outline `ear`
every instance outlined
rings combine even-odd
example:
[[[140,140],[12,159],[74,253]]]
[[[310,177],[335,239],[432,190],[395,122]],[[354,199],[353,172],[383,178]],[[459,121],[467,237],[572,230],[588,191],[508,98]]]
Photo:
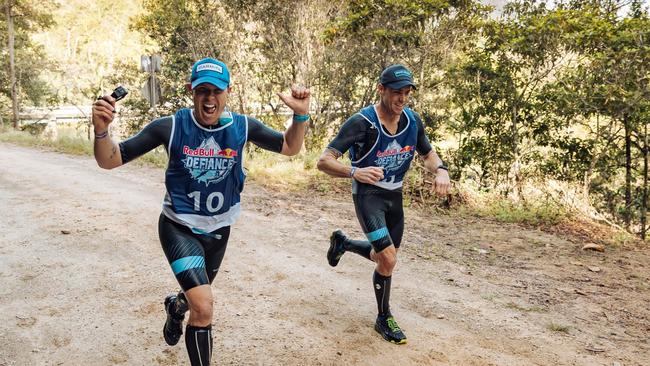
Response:
[[[186,90],[190,93],[192,93],[192,90],[191,83],[187,83],[185,84]]]
[[[384,85],[383,85],[380,83],[378,83],[377,86],[377,91],[380,95],[383,94],[383,93],[385,89]]]

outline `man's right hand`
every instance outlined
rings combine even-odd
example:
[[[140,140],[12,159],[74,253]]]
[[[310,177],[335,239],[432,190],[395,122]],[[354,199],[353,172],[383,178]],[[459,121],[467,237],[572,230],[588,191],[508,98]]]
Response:
[[[372,184],[376,183],[380,180],[384,178],[383,168],[373,166],[371,167],[357,168],[354,173],[353,178],[361,183]]]
[[[94,126],[95,134],[99,134],[104,132],[108,130],[110,124],[113,120],[115,112],[115,99],[109,95],[105,95],[99,99],[94,102],[92,109],[92,122]]]

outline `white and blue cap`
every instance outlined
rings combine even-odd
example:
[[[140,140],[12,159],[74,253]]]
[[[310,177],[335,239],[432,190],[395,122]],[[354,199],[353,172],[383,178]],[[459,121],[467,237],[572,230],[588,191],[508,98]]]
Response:
[[[221,61],[211,58],[205,58],[198,61],[192,66],[191,81],[191,87],[193,89],[200,84],[205,83],[209,83],[222,90],[227,89],[230,83],[230,75],[227,66]]]
[[[411,71],[403,65],[399,64],[395,64],[390,66],[383,70],[380,77],[380,83],[386,87],[397,90],[401,89],[405,87],[410,86],[414,89],[416,89],[416,85],[414,84]]]

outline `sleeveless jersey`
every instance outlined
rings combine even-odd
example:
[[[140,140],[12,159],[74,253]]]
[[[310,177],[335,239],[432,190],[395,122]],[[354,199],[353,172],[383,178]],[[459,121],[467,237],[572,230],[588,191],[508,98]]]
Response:
[[[403,112],[407,119],[407,124],[405,128],[395,135],[388,135],[382,128],[374,104],[361,110],[359,114],[371,124],[379,133],[374,145],[364,156],[352,161],[352,166],[359,167],[364,167],[375,166],[384,168],[384,179],[373,184],[383,189],[394,190],[402,187],[404,177],[409,168],[416,149],[418,129],[412,109],[404,108]],[[353,145],[350,149],[351,160],[358,156],[357,155]]]
[[[215,129],[208,129],[200,125],[195,119],[191,109],[181,109],[173,117],[173,125],[168,147],[169,161],[166,173],[165,185],[167,190],[163,204],[163,214],[172,220],[188,227],[197,234],[205,234],[234,223],[240,214],[240,194],[244,186],[245,176],[242,165],[244,148],[247,138],[247,116],[232,113],[233,120]]]

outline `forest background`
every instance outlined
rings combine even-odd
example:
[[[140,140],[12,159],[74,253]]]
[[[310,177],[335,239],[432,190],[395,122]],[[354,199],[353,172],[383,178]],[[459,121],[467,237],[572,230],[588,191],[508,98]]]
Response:
[[[0,141],[24,141],[23,131],[40,132],[19,119],[21,112],[33,106],[53,109],[64,104],[87,108],[97,96],[109,92],[119,83],[132,91],[122,104],[114,135],[127,137],[155,118],[192,103],[184,88],[192,62],[207,56],[222,59],[231,69],[234,88],[229,107],[238,112],[256,116],[275,128],[282,129],[288,114],[275,94],[299,82],[312,90],[311,120],[303,155],[278,159],[250,146],[252,176],[268,184],[281,184],[287,189],[309,189],[321,192],[344,191],[346,184],[326,178],[314,168],[316,159],[343,121],[362,107],[376,101],[376,84],[381,69],[395,62],[407,65],[414,73],[417,89],[410,104],[422,116],[428,135],[447,164],[456,189],[442,202],[433,198],[427,184],[432,179],[416,163],[405,188],[409,204],[434,203],[434,209],[451,208],[539,226],[571,226],[593,234],[592,225],[606,225],[616,233],[602,240],[626,241],[636,237],[646,240],[648,229],[648,121],[650,117],[650,20],[647,2],[609,0],[493,3],[459,0],[251,1],[247,0],[69,1],[4,0],[3,16],[0,20],[0,64]],[[161,69],[155,74],[161,96],[154,107],[144,97],[151,74],[140,70],[141,55],[160,55]],[[88,154],[92,149],[88,117],[72,139]],[[47,143],[42,133],[28,143]],[[60,133],[57,146],[71,143]]]

